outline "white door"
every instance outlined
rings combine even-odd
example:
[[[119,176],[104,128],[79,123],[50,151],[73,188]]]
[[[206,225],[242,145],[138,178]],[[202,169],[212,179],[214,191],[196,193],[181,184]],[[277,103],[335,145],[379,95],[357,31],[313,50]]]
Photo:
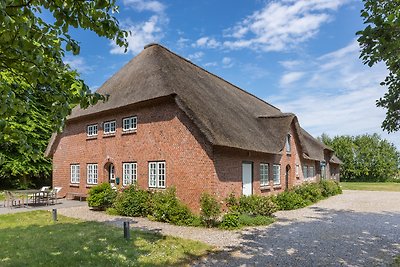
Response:
[[[252,195],[252,163],[242,163],[242,185],[243,195],[248,196]]]

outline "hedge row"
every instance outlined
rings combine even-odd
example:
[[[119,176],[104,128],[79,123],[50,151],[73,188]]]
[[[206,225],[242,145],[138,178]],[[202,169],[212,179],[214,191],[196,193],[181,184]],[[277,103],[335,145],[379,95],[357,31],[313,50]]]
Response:
[[[194,215],[187,206],[176,197],[175,188],[170,188],[164,191],[152,191],[140,189],[135,184],[125,188],[118,192],[112,189],[109,184],[105,183],[92,188],[89,192],[88,202],[89,206],[101,210],[108,209],[108,212],[119,215],[137,217],[148,217],[153,220],[180,225],[218,227],[229,229],[242,227],[242,226],[265,225],[273,222],[272,214],[278,210],[287,210],[301,208],[316,202],[327,197],[342,193],[339,184],[332,181],[320,181],[322,182],[302,185],[289,191],[286,191],[276,196],[242,196],[238,198],[232,193],[224,200],[229,211],[221,217],[221,205],[214,196],[206,193],[202,194],[200,201],[201,209],[200,216]]]

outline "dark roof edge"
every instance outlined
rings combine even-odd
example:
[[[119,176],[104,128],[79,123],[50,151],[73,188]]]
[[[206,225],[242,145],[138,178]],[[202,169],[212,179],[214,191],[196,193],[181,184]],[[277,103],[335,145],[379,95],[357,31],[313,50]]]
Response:
[[[145,48],[147,48],[153,46],[158,46],[164,49],[170,53],[180,58],[198,68],[203,71],[225,82],[239,90],[253,97],[279,111],[281,111],[281,110],[273,105],[254,95],[232,83],[215,74],[214,74],[203,68],[199,66],[187,59],[173,52],[167,48],[159,44],[155,43],[151,43],[145,46]]]

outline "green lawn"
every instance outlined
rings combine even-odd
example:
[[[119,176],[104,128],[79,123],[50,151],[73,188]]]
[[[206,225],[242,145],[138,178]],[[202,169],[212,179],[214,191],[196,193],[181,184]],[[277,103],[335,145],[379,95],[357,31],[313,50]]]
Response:
[[[380,191],[395,191],[400,192],[400,183],[386,182],[388,183],[376,183],[356,182],[341,182],[340,184],[343,190],[359,190]]]
[[[21,213],[0,215],[0,266],[157,266],[188,265],[196,258],[206,254],[212,247],[200,242],[193,241],[139,231],[131,231],[131,241],[123,240],[123,230],[118,228],[95,222],[87,222],[62,216],[58,217],[58,222],[53,223],[50,211],[35,211]]]

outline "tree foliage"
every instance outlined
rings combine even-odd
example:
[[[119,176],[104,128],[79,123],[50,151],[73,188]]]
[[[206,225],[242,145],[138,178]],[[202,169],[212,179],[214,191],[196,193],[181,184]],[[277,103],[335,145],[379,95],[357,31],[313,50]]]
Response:
[[[368,135],[369,134],[354,136],[336,136],[332,139],[324,133],[320,138],[324,143],[334,149],[337,156],[342,160],[343,164],[341,167],[341,181],[363,181],[380,182],[394,179],[399,172],[400,162],[400,154],[394,145],[383,139],[378,134]]]
[[[377,106],[382,107],[386,109],[386,117],[382,124],[382,129],[392,132],[400,130],[400,38],[400,1],[386,0],[363,0],[365,8],[361,10],[361,15],[366,25],[365,29],[356,33],[359,35],[358,41],[361,47],[361,53],[360,58],[370,67],[379,62],[383,62],[386,64],[389,74],[381,84],[382,86],[386,86],[388,90],[383,97],[377,100]]]
[[[58,130],[62,127],[66,117],[74,106],[79,105],[84,108],[106,98],[96,93],[92,93],[87,85],[69,65],[63,63],[63,59],[67,51],[78,56],[80,49],[79,43],[70,36],[69,31],[71,27],[90,30],[103,37],[114,40],[120,46],[127,46],[126,38],[129,33],[120,29],[117,19],[112,15],[119,11],[114,0],[55,0],[51,1],[41,0],[0,0],[0,174],[0,178],[6,175],[36,175],[41,172],[50,173],[48,161],[41,156],[50,137],[52,131]]]

